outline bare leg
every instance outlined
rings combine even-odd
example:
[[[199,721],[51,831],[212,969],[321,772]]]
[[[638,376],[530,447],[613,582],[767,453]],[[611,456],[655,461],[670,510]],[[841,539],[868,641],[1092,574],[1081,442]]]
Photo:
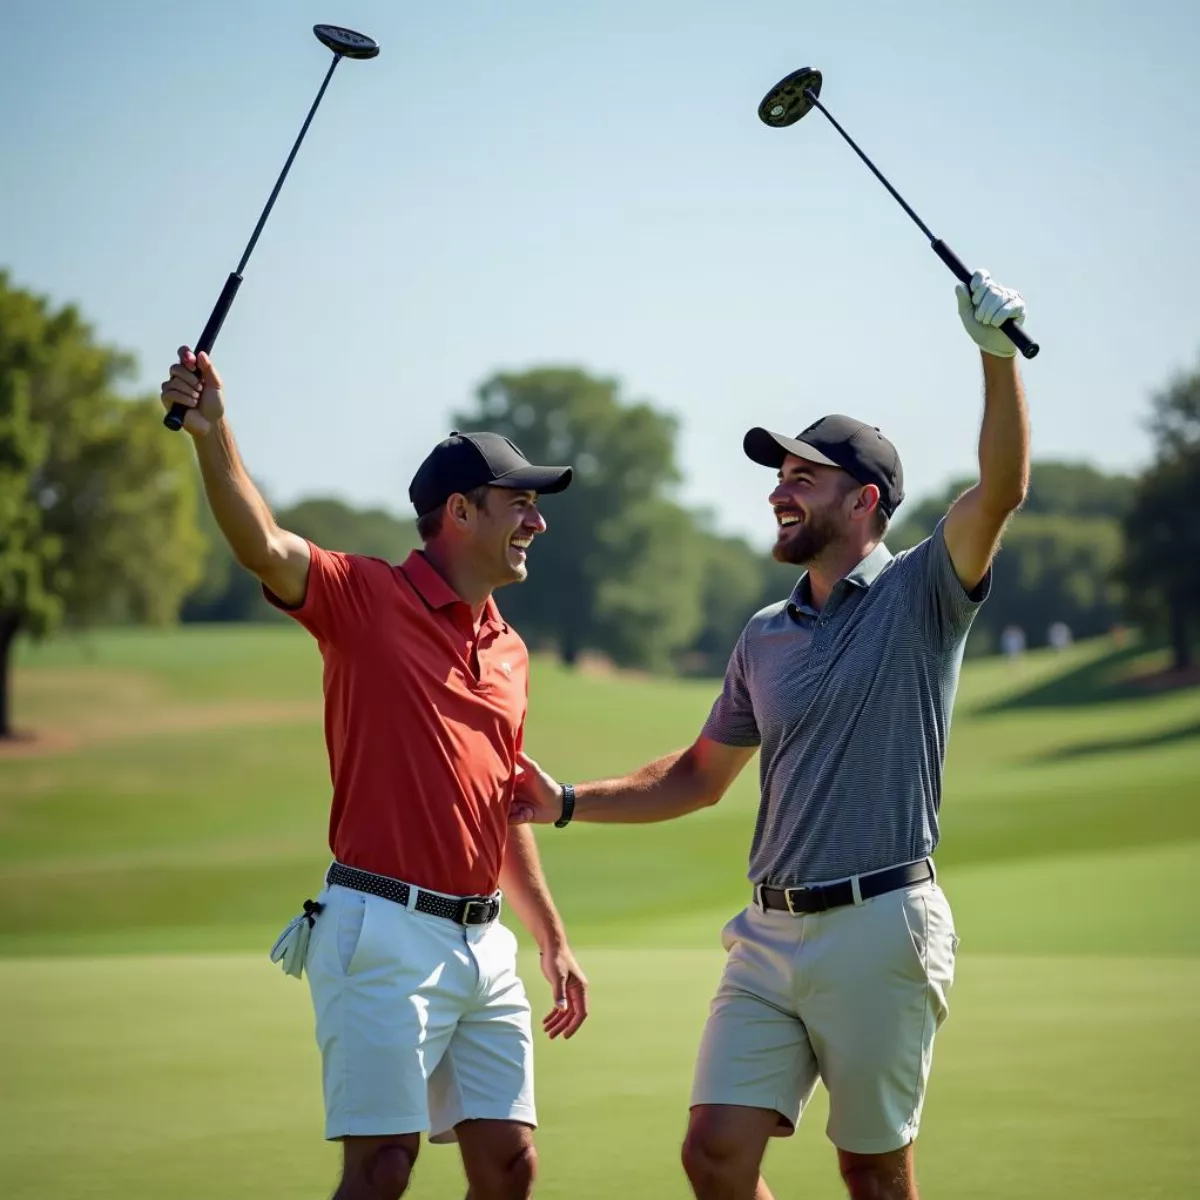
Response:
[[[838,1153],[841,1175],[852,1200],[919,1200],[916,1183],[913,1147],[911,1143],[902,1149],[888,1153],[871,1155],[855,1154],[839,1149]]]
[[[779,1115],[774,1110],[728,1105],[700,1105],[693,1108],[682,1152],[683,1165],[697,1200],[773,1200],[760,1174],[760,1168],[769,1138],[778,1125]]]
[[[398,1200],[407,1189],[419,1149],[419,1135],[409,1134],[386,1137],[347,1137],[343,1139],[343,1178],[332,1200]]]
[[[468,1200],[527,1200],[532,1196],[537,1164],[532,1128],[516,1121],[492,1120],[473,1120],[460,1123],[455,1129],[468,1182]]]

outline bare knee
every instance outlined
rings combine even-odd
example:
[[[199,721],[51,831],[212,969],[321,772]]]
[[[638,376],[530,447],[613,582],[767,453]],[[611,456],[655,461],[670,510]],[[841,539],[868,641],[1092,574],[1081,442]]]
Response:
[[[843,1181],[852,1200],[917,1200],[911,1146],[894,1152],[869,1155],[839,1151],[839,1166]]]
[[[537,1151],[532,1143],[526,1143],[504,1164],[498,1183],[497,1200],[527,1200],[532,1194],[538,1166]]]
[[[693,1123],[686,1135],[681,1148],[682,1165],[689,1179],[694,1180],[718,1177],[729,1169],[730,1164],[736,1161],[738,1150],[731,1138],[724,1136],[719,1129],[699,1123]]]
[[[470,1200],[527,1200],[532,1195],[537,1173],[538,1162],[536,1149],[532,1143],[525,1143],[508,1158],[490,1165],[485,1169],[476,1169],[471,1180]]]
[[[728,1186],[743,1180],[756,1181],[762,1152],[752,1138],[747,1138],[738,1124],[715,1115],[697,1111],[693,1115],[681,1149],[681,1156],[683,1168],[697,1195],[705,1195],[716,1185]]]
[[[398,1142],[389,1142],[381,1145],[356,1147],[347,1144],[342,1182],[333,1200],[398,1200],[408,1188],[416,1158],[416,1147]]]

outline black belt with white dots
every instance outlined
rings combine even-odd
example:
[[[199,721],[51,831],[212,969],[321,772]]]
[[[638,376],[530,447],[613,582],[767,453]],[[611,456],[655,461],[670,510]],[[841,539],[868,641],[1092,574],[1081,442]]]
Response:
[[[424,890],[392,878],[363,871],[334,862],[326,874],[326,885],[339,885],[387,899],[407,908],[413,891],[417,893],[415,903],[411,905],[415,911],[449,920],[464,926],[471,926],[487,924],[497,919],[501,909],[501,895],[456,897],[442,895]]]

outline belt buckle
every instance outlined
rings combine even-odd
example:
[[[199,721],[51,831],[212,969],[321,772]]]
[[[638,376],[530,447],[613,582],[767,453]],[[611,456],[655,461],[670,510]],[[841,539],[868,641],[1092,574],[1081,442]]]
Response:
[[[492,904],[490,899],[476,899],[467,900],[464,905],[462,920],[463,925],[476,925],[483,924],[491,919],[490,912]],[[478,920],[472,919],[472,913],[475,908],[481,909],[481,915]]]
[[[817,907],[814,911],[822,912],[827,911],[829,906],[824,887],[798,887],[783,889],[788,912],[792,915],[808,915],[804,912],[797,910],[794,904],[793,897],[802,893],[814,899]]]

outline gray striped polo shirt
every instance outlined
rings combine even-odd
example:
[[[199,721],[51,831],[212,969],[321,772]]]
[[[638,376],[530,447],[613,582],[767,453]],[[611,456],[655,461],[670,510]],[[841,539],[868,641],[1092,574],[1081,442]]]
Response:
[[[936,849],[944,756],[967,633],[991,586],[991,571],[973,594],[966,591],[955,573],[944,538],[944,520],[927,540],[894,556],[881,544],[836,585],[821,612],[812,609],[805,575],[787,600],[765,608],[750,619],[731,655],[721,693],[712,708],[702,734],[721,744],[760,747],[760,801],[749,860],[749,880],[774,886],[812,885],[919,859]]]

